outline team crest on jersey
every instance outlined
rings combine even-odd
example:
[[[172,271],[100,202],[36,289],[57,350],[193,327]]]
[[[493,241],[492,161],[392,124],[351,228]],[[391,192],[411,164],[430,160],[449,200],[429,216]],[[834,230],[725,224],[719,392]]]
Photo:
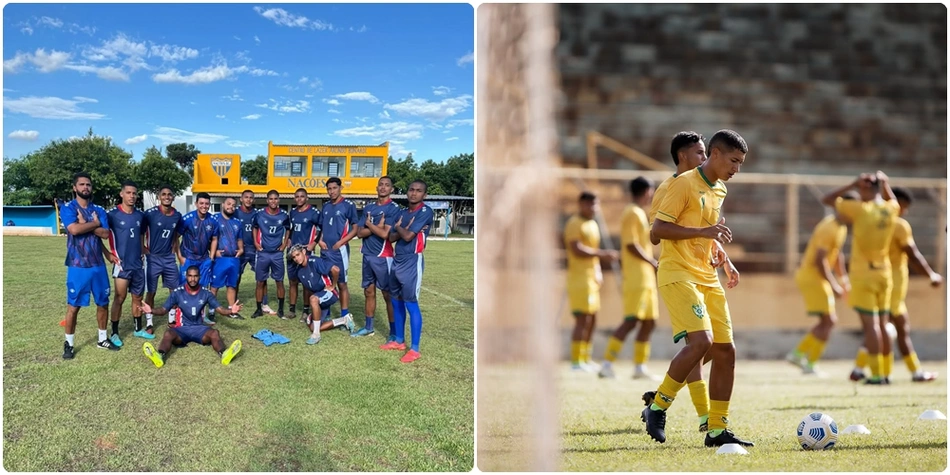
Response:
[[[126,223],[124,221],[120,221],[120,225],[125,226]]]
[[[702,319],[704,315],[704,310],[702,305],[696,304],[692,306],[692,310],[695,315],[699,318]]]
[[[221,158],[212,160],[212,167],[216,174],[223,178],[229,171],[232,165],[232,162],[230,158]]]
[[[206,228],[206,230],[210,231],[212,228],[212,226],[211,225],[207,225]]]

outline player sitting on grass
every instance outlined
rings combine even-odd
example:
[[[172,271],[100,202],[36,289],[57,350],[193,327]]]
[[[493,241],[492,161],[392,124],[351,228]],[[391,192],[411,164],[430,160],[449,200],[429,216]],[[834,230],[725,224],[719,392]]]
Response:
[[[350,314],[331,320],[329,318],[331,306],[340,300],[336,291],[340,270],[338,266],[332,264],[331,260],[324,257],[308,256],[306,246],[298,244],[291,247],[289,255],[298,268],[297,280],[302,284],[303,288],[311,293],[309,303],[311,309],[320,309],[317,319],[312,315],[305,322],[312,333],[306,344],[315,344],[320,342],[321,338],[320,331],[345,326],[351,334],[355,327]]]
[[[196,264],[186,268],[186,285],[173,291],[162,307],[153,310],[148,304],[142,304],[142,311],[159,316],[167,313],[177,306],[175,326],[167,329],[162,338],[157,352],[150,342],[144,342],[143,349],[144,354],[159,368],[163,366],[167,358],[171,346],[184,347],[190,342],[206,345],[210,344],[219,355],[223,365],[228,365],[241,350],[241,340],[236,340],[227,348],[218,330],[205,325],[203,321],[204,310],[206,306],[213,309],[220,315],[229,316],[240,311],[241,306],[238,301],[229,309],[225,306],[221,306],[210,291],[200,286],[200,269]]]

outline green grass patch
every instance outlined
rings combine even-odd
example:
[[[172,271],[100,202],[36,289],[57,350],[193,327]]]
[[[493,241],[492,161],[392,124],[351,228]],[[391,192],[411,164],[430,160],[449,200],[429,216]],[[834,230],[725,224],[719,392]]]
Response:
[[[421,359],[409,365],[398,362],[402,353],[380,351],[388,331],[383,300],[379,296],[375,337],[352,338],[343,330],[326,331],[318,346],[305,345],[310,332],[298,321],[283,321],[271,316],[238,321],[219,316],[217,325],[227,343],[241,338],[245,349],[229,366],[222,366],[213,349],[194,344],[172,351],[166,365],[159,370],[141,353],[142,340],[132,336],[131,299],[126,300],[120,332],[125,345],[119,353],[96,350],[95,306],[80,310],[76,334],[76,359],[62,361],[63,329],[58,324],[65,314],[65,240],[61,238],[3,237],[3,391],[4,467],[9,471],[406,471],[469,471],[474,465],[474,382],[473,241],[431,241],[426,252],[426,271],[420,303],[424,317]],[[351,310],[359,327],[363,324],[360,256],[355,252],[350,265]],[[251,336],[263,327],[291,338],[291,344],[267,347]],[[247,272],[238,299],[253,305],[253,273]],[[165,328],[165,316],[155,318],[159,339]],[[276,310],[275,286],[269,281],[271,303]],[[163,303],[168,291],[160,289],[155,303]],[[241,312],[248,318],[254,308]]]

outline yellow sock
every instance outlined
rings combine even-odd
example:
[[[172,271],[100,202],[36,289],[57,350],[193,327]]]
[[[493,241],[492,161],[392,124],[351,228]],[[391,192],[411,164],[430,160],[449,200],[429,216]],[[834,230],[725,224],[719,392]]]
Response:
[[[812,364],[816,363],[820,358],[824,351],[825,350],[826,342],[818,339],[809,333],[812,338],[813,342],[810,347],[807,354],[808,363]]]
[[[571,341],[571,361],[573,365],[578,365],[580,362],[581,348],[582,342],[578,341]]]
[[[871,378],[880,377],[881,375],[881,368],[883,365],[883,358],[881,354],[877,354],[869,355],[869,365],[871,373]]]
[[[686,381],[678,382],[671,378],[669,374],[667,373],[658,389],[653,403],[664,410],[668,409],[678,393],[683,387]]]
[[[710,406],[709,408],[710,402],[708,394],[706,382],[702,379],[687,384],[690,393],[691,399],[696,409],[697,415],[701,417],[709,414]]]
[[[623,342],[612,335],[608,341],[607,348],[605,352],[604,359],[609,362],[614,362],[622,349]]]
[[[855,361],[855,367],[861,369],[867,367],[869,363],[869,355],[867,351],[864,347],[860,347],[858,351]]]
[[[891,373],[893,367],[894,359],[894,355],[892,351],[891,353],[882,355],[882,360],[881,373],[882,377],[889,377]]]
[[[808,332],[801,340],[795,350],[796,354],[804,355],[808,354],[816,340],[811,332]]]
[[[643,364],[648,360],[650,353],[650,343],[646,342],[634,341],[634,363],[638,365]]]
[[[903,359],[908,369],[912,374],[916,373],[921,370],[920,363],[916,352],[911,352],[910,354],[903,357]]]
[[[710,400],[710,409],[708,423],[708,427],[709,431],[726,429],[728,424],[729,401],[722,401]]]
[[[585,343],[584,351],[582,354],[585,362],[588,363],[592,362],[592,357],[593,347],[592,343],[589,341]]]

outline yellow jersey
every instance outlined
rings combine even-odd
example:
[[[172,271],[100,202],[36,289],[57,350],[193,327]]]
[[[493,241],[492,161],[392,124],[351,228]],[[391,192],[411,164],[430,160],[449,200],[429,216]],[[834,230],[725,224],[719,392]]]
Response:
[[[653,196],[650,210],[648,214],[648,222],[652,227],[657,211],[658,205],[662,200],[669,186],[669,183],[679,175],[674,173],[674,175],[664,180],[656,189]]]
[[[823,279],[823,273],[817,266],[815,262],[818,250],[824,250],[830,267],[833,271],[837,259],[847,237],[847,226],[838,221],[833,214],[821,220],[816,226],[808,243],[798,271],[799,275],[803,277],[811,277]]]
[[[598,281],[602,281],[599,257],[580,257],[571,248],[571,242],[578,241],[583,245],[595,249],[599,249],[601,237],[599,227],[594,219],[586,219],[579,215],[573,215],[566,224],[564,234],[564,242],[568,258],[568,279],[584,277],[593,278]]]
[[[853,240],[849,271],[852,275],[852,281],[857,276],[872,274],[888,274],[892,271],[889,256],[890,246],[900,208],[897,200],[860,201],[852,200],[845,200],[839,197],[835,202],[835,209],[852,222],[853,234]]]
[[[637,244],[643,249],[645,256],[653,258],[653,246],[650,241],[648,221],[646,212],[639,205],[631,203],[624,208],[621,219],[621,264],[623,271],[624,284],[634,287],[653,287],[655,283],[655,272],[652,265],[636,256],[628,249],[628,245]]]
[[[908,256],[904,250],[905,247],[914,244],[911,225],[905,219],[897,217],[889,251],[889,259],[892,269],[895,288],[901,283],[907,280],[909,275]]]
[[[707,227],[719,223],[722,204],[727,194],[725,184],[719,180],[715,183],[710,182],[700,167],[682,174],[675,179],[668,179],[669,185],[662,199],[656,206],[656,219],[687,227]],[[713,243],[711,239],[703,238],[694,238],[681,240],[662,240],[659,270],[657,276],[658,286],[684,281],[711,287],[721,287],[716,269],[711,266],[710,259]]]

